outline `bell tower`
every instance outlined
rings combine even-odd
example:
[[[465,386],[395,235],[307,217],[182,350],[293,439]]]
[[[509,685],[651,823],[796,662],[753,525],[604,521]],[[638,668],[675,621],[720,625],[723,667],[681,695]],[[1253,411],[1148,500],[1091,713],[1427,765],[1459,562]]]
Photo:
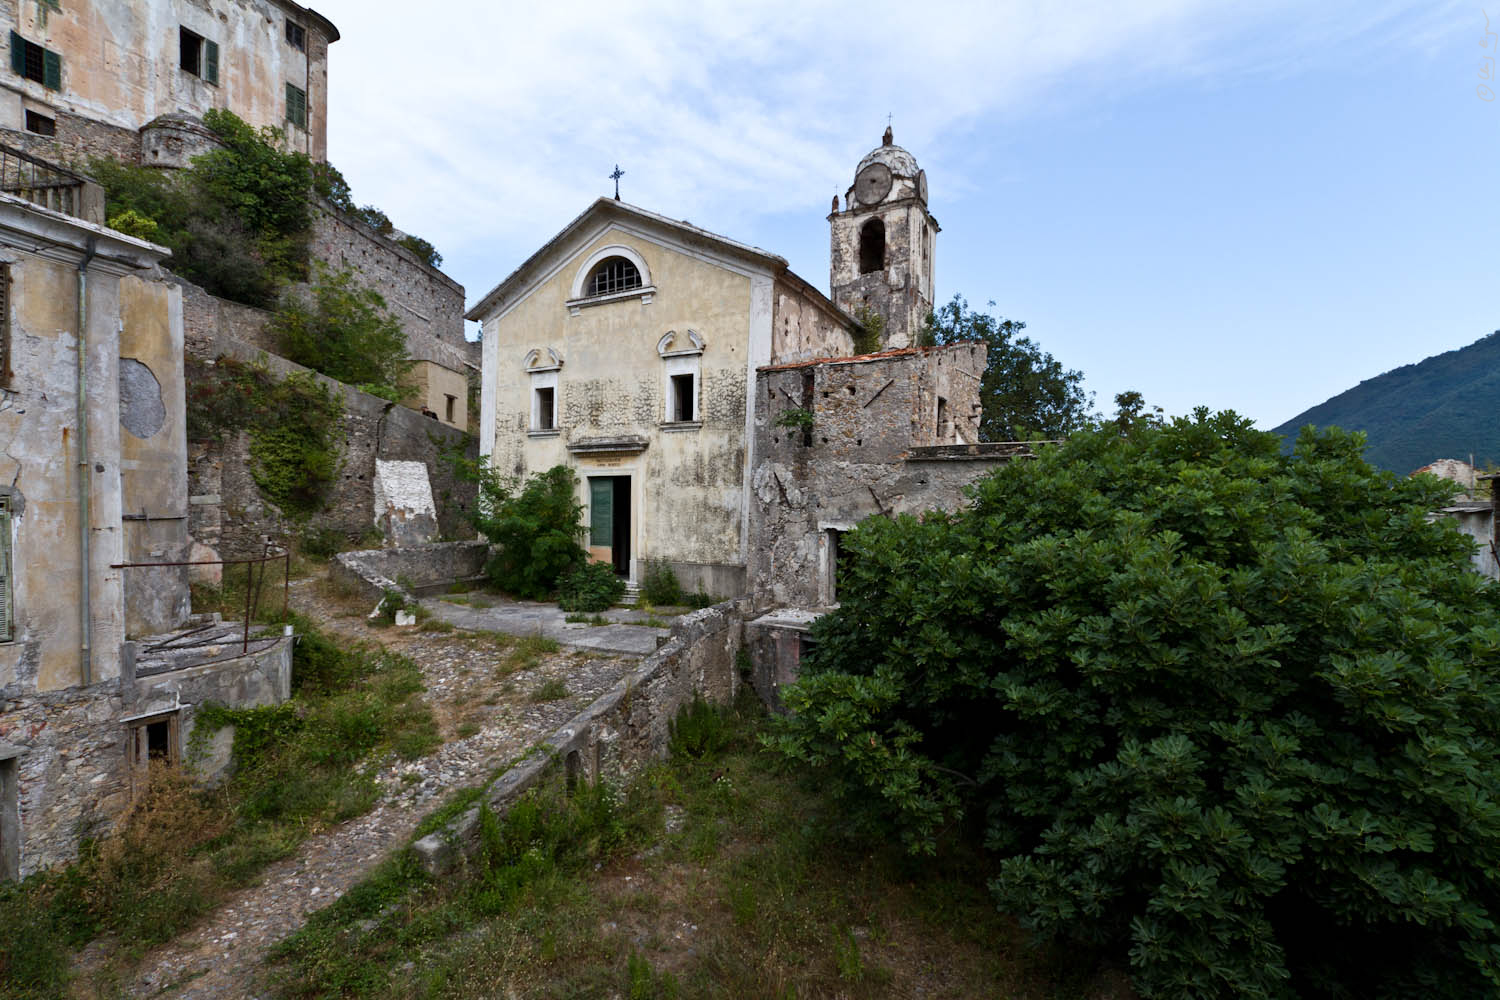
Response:
[[[892,131],[888,126],[879,145],[859,162],[853,183],[846,193],[844,210],[840,212],[836,196],[829,219],[831,234],[830,278],[831,298],[837,306],[857,318],[865,308],[885,319],[882,349],[912,346],[933,304],[934,242],[940,228],[927,209],[928,194],[926,176],[909,152],[894,144]]]

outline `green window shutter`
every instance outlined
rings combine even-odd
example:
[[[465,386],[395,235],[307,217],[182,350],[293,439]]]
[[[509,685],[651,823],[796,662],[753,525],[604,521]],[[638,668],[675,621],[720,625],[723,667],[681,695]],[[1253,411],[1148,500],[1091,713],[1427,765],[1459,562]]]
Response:
[[[299,88],[289,83],[286,86],[287,108],[287,120],[299,127],[306,128],[306,94]]]
[[[608,478],[590,478],[590,545],[594,547],[612,547],[613,509],[613,481]]]
[[[11,585],[11,517],[8,506],[0,506],[0,642],[9,642],[13,640]]]
[[[219,81],[219,48],[216,42],[205,40],[205,46],[204,79],[211,84],[217,85]]]
[[[13,72],[24,77],[25,73],[25,42],[18,33],[10,31],[10,42],[11,64]]]
[[[59,54],[50,50],[44,50],[44,84],[48,89],[61,90],[61,58]]]

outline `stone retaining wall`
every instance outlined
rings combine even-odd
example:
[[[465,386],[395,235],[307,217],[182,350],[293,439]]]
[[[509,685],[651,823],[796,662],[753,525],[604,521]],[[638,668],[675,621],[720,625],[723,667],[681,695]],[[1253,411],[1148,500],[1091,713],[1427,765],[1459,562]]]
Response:
[[[622,782],[650,761],[664,757],[668,750],[669,728],[679,709],[698,695],[720,705],[732,701],[741,682],[737,660],[743,644],[742,622],[749,603],[739,600],[706,608],[678,620],[667,642],[610,690],[544,742],[542,751],[498,777],[485,791],[482,802],[497,814],[507,809],[523,792],[535,785],[559,763],[571,778]],[[422,868],[435,875],[451,871],[472,855],[479,842],[480,807],[473,807],[441,830],[417,840],[412,849]]]
[[[388,588],[408,592],[398,581],[403,578],[412,584],[410,597],[417,597],[434,588],[445,588],[453,583],[471,580],[481,575],[491,547],[484,541],[463,541],[341,553],[331,562],[332,577],[358,587],[372,599],[379,599]]]

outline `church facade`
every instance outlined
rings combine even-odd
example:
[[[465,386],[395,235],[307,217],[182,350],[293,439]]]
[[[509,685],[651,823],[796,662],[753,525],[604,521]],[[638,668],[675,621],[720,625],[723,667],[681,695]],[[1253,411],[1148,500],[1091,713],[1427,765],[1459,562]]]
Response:
[[[867,309],[883,318],[882,348],[912,344],[932,301],[932,236],[938,229],[925,210],[925,180],[910,154],[893,145],[888,131],[883,143],[860,163],[843,210],[832,213],[831,298],[791,271],[780,256],[616,200],[600,198],[481,299],[466,315],[482,324],[481,453],[499,474],[523,480],[561,463],[577,474],[590,554],[635,583],[650,560],[666,562],[686,588],[729,597],[745,593],[751,556],[750,517],[756,412],[789,404],[756,398],[757,371],[763,367],[854,355],[860,315]]]

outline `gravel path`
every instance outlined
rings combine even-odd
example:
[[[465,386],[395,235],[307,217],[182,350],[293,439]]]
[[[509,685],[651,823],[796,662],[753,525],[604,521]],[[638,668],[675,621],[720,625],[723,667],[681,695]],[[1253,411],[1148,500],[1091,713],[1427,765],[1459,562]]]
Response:
[[[270,947],[302,925],[308,914],[337,899],[393,850],[405,844],[422,818],[453,790],[481,784],[550,734],[615,683],[633,663],[633,658],[602,657],[588,652],[566,651],[542,657],[534,667],[506,674],[493,668],[505,658],[505,649],[461,632],[441,633],[371,628],[350,604],[333,597],[313,581],[294,582],[292,605],[323,623],[324,628],[352,639],[375,641],[408,655],[422,667],[431,704],[447,743],[428,757],[412,762],[389,760],[377,763],[382,799],[373,811],[305,840],[294,855],[268,866],[258,885],[234,893],[209,919],[188,934],[153,951],[142,961],[133,980],[122,984],[126,995],[223,1000],[261,996],[256,983],[263,958]],[[527,698],[539,685],[555,677],[564,680],[570,695],[558,701],[532,703]]]

